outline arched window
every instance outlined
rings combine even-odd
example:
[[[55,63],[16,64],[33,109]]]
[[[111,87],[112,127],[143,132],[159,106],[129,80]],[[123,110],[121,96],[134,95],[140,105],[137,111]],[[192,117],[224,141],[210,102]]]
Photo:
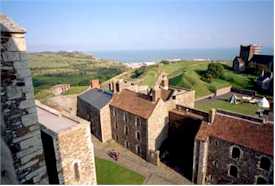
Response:
[[[239,159],[241,154],[241,152],[239,148],[238,147],[234,147],[232,148],[231,157],[234,159]]]
[[[231,165],[229,170],[229,174],[230,176],[237,177],[238,173],[238,170],[236,166],[232,165]]]
[[[256,181],[256,184],[267,184],[266,178],[265,180],[263,177],[258,177]]]
[[[270,160],[266,157],[261,157],[260,162],[260,168],[265,169],[263,170],[268,170],[269,172],[271,164]]]
[[[79,164],[80,163],[76,162],[74,164],[74,172],[75,180],[78,181],[80,180],[80,175],[79,168]]]

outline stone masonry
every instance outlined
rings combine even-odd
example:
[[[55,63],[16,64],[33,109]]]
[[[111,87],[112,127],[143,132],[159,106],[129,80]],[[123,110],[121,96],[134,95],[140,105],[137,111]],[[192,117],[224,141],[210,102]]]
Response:
[[[91,142],[90,125],[88,121],[63,113],[61,113],[38,102],[36,102],[38,113],[39,124],[41,122],[42,130],[42,140],[44,148],[46,162],[48,173],[49,171],[49,178],[50,184],[70,184],[87,185],[96,184],[96,177],[94,153],[93,143]]]
[[[3,15],[0,15],[1,37],[1,137],[9,149],[12,157],[12,162],[11,163],[14,167],[18,183],[39,184],[47,184],[48,182],[41,139],[40,127],[37,121],[37,114],[34,102],[33,90],[31,73],[27,66],[26,55],[25,30],[17,25],[7,17]],[[1,157],[1,161],[5,161],[6,157]]]

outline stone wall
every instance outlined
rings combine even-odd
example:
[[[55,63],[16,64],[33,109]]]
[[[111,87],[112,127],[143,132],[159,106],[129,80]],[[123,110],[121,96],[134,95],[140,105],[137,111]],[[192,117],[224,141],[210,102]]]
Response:
[[[231,90],[232,86],[226,86],[228,87],[224,87],[216,90],[215,92],[215,96],[220,96],[228,93],[232,91]]]
[[[158,150],[164,140],[167,138],[168,134],[168,110],[166,105],[165,102],[162,101],[162,99],[159,99],[159,100],[156,107],[152,113],[148,121],[148,148],[149,150],[154,152],[154,151]]]
[[[34,102],[32,79],[30,70],[28,69],[26,57],[26,47],[24,30],[19,28],[17,29],[15,24],[5,16],[1,15],[0,19],[1,31],[1,118],[1,135],[11,152],[13,159],[13,164],[16,174],[19,183],[39,184],[47,184],[48,182],[41,139],[40,126],[37,121],[37,114]],[[6,161],[2,156],[1,161]]]
[[[189,107],[194,108],[195,104],[195,91],[193,90],[189,90],[191,91],[188,91],[182,94],[176,96],[176,104],[181,105],[183,105]]]
[[[83,101],[79,98],[77,98],[77,116],[81,117],[83,119],[90,121],[90,125],[91,133],[95,136],[101,141],[102,141],[101,123],[100,110],[97,109],[93,107],[89,104],[87,102]]]
[[[212,184],[229,184],[227,183],[234,184],[255,184],[257,177],[261,177],[265,179],[269,184],[273,184],[273,157],[254,151],[250,149],[221,140],[216,138],[210,137],[209,140],[209,147],[208,154],[207,167],[206,182]],[[270,169],[267,171],[259,167],[259,161],[262,156],[269,157],[271,164]],[[236,159],[232,158],[231,154],[232,150],[232,147],[238,147],[240,150],[240,158]],[[230,165],[236,166],[238,170],[237,177],[229,176],[229,169]]]
[[[91,137],[89,129],[89,124],[85,124],[81,123],[78,127],[75,127],[59,134],[58,135],[57,140],[60,159],[64,184],[76,184],[80,185],[89,184],[96,184],[96,180],[95,165],[93,145],[91,141]],[[76,174],[74,166],[76,162],[78,165],[79,175],[79,179],[76,178]]]
[[[128,149],[134,153],[145,159],[146,159],[147,153],[147,120],[145,119],[130,113],[124,111],[112,106],[110,106],[111,117],[112,137],[116,142],[120,144],[126,148],[126,142],[128,142]],[[138,155],[137,150],[137,146],[141,147],[140,148],[140,152]],[[137,136],[137,132],[139,132],[140,139],[138,141]],[[126,135],[125,129],[127,126],[128,134]]]
[[[112,131],[111,126],[110,111],[109,104],[105,105],[100,111],[100,118],[101,128],[102,138],[102,142],[105,142],[112,139]]]
[[[70,84],[59,84],[57,85],[56,85],[52,87],[51,86],[51,91],[55,96],[63,94],[70,89]]]

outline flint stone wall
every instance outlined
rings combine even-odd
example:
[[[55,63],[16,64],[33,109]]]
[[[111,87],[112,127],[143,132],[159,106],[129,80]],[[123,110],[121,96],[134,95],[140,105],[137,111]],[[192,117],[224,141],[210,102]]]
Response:
[[[11,152],[13,159],[13,163],[17,178],[19,183],[40,184],[47,184],[48,182],[40,133],[40,127],[37,121],[37,115],[34,101],[32,80],[31,73],[27,66],[26,55],[26,48],[24,32],[18,33],[12,32],[8,32],[7,29],[3,32],[5,23],[3,23],[3,16],[1,16],[1,26],[3,30],[1,30],[1,115],[2,119],[1,126],[1,135]],[[6,158],[2,157],[2,161]]]

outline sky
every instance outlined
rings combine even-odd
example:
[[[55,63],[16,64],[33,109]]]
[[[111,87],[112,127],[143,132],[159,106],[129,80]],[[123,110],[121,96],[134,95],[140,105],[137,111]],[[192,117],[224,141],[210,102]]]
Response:
[[[272,0],[205,0],[201,1],[197,0],[0,0],[0,7],[2,12],[10,17],[27,30],[26,38],[29,51],[42,51],[75,50],[80,51],[113,50],[130,50],[187,49],[230,48],[239,47],[240,44],[256,43],[268,47],[273,47],[274,32],[273,17],[274,8]]]

